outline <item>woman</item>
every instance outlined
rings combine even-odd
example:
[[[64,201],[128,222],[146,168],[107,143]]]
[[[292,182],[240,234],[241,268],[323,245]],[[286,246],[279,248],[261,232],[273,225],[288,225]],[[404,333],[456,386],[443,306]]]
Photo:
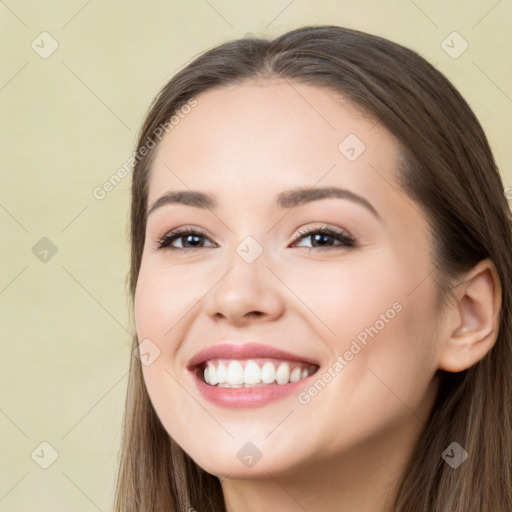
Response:
[[[115,507],[116,511],[245,511],[500,512],[512,510],[511,345],[512,244],[511,217],[500,176],[483,130],[466,102],[444,76],[413,51],[377,36],[336,26],[298,28],[271,41],[255,38],[227,42],[200,55],[165,85],[147,115],[138,142],[132,188],[130,289],[136,325]]]

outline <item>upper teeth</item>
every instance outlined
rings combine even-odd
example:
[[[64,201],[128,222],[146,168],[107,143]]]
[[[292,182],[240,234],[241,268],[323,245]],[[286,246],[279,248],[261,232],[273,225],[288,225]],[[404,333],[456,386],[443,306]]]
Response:
[[[214,361],[208,361],[204,369],[204,378],[207,384],[214,385],[221,387],[249,387],[270,384],[274,382],[281,385],[297,381],[308,376],[315,371],[315,367],[306,363],[293,363],[265,360],[248,360],[244,361],[236,360],[216,360]]]

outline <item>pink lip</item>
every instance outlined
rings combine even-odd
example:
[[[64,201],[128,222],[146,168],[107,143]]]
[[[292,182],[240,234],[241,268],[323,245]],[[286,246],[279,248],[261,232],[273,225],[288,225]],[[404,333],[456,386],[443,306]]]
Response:
[[[222,388],[206,384],[197,373],[193,373],[193,377],[197,386],[203,397],[215,405],[226,408],[241,409],[262,406],[272,401],[294,393],[296,394],[310,385],[310,379],[316,378],[316,372],[306,378],[292,383],[281,385],[275,383],[259,387],[237,388]]]
[[[191,372],[196,385],[203,397],[214,404],[222,407],[235,409],[257,407],[299,391],[309,385],[310,380],[317,372],[304,379],[291,383],[280,385],[276,383],[263,386],[232,388],[225,388],[209,385],[202,379],[201,374],[205,361],[216,358],[233,359],[271,358],[289,361],[306,362],[319,367],[319,363],[315,360],[297,355],[265,345],[254,343],[249,343],[244,345],[222,344],[213,346],[199,352],[191,359],[187,367]]]
[[[313,359],[293,354],[289,352],[266,345],[255,343],[248,343],[243,345],[237,344],[221,344],[212,346],[205,349],[194,355],[189,362],[187,368],[190,369],[208,360],[217,358],[232,359],[271,358],[280,359],[287,361],[305,362],[319,366],[319,362]]]

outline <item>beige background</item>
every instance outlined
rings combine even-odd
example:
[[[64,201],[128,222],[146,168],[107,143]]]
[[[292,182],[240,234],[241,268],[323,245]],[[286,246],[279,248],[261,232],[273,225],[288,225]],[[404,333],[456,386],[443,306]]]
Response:
[[[1,141],[0,228],[2,233],[0,279],[1,348],[0,369],[0,512],[61,511],[111,511],[130,351],[129,320],[125,287],[129,253],[127,233],[130,175],[101,201],[92,196],[94,188],[102,185],[131,156],[142,117],[159,88],[194,55],[218,43],[250,33],[271,37],[305,24],[339,24],[376,33],[416,50],[450,78],[475,111],[489,137],[506,186],[512,185],[512,133],[511,0],[467,1],[321,1],[281,0],[250,2],[216,0],[170,1],[135,1],[27,2],[8,0],[0,2],[1,65],[0,76]],[[456,30],[470,46],[457,59],[452,56],[464,47],[460,37],[450,38],[452,57],[442,49],[442,42]],[[47,54],[56,42],[59,46],[51,55]]]

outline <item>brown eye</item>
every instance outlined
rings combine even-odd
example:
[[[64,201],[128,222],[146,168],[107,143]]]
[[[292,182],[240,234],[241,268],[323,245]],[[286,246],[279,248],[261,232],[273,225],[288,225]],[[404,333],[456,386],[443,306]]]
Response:
[[[173,231],[165,235],[157,244],[156,249],[161,249],[168,248],[172,250],[179,249],[185,250],[188,249],[201,248],[205,247],[204,243],[201,239],[206,239],[206,234],[197,230],[184,229]],[[171,245],[177,240],[181,240],[182,246],[178,247]]]
[[[356,244],[354,238],[346,231],[335,228],[326,226],[301,232],[299,237],[295,240],[304,240],[311,237],[312,244],[320,244],[316,246],[314,245],[309,249],[322,250],[331,248],[348,247],[352,247]],[[341,243],[337,245],[330,245],[330,243],[336,240],[337,240]]]

